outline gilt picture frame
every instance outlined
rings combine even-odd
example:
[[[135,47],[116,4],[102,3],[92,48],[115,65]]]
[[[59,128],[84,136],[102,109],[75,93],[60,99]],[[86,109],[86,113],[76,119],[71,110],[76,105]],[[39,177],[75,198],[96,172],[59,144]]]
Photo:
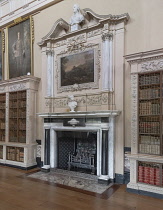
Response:
[[[23,19],[19,19],[14,21],[14,23],[8,26],[7,29],[7,33],[8,41],[7,39],[8,61],[8,77],[9,79],[26,75],[33,74],[33,39],[34,41],[33,33],[34,35],[33,28],[33,19],[31,16]]]

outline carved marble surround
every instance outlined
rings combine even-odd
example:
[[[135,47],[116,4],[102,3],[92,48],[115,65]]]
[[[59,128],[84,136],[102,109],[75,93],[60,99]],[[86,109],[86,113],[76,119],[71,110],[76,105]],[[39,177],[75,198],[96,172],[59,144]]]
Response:
[[[163,163],[163,157],[161,156],[151,155],[147,155],[139,154],[138,151],[138,74],[141,73],[146,72],[163,71],[163,49],[159,49],[157,50],[134,54],[125,56],[126,59],[129,63],[131,67],[131,121],[131,155],[127,156],[130,158],[130,182],[127,186],[128,188],[138,190],[146,191],[161,194],[163,194],[163,188],[158,187],[141,183],[137,183],[137,162],[140,161]]]
[[[97,132],[97,175],[101,180],[114,179],[115,177],[115,160],[114,162],[115,154],[115,128],[116,126],[115,121],[115,117],[119,115],[120,113],[119,111],[113,110],[115,111],[111,111],[79,112],[57,113],[53,113],[49,114],[45,113],[39,113],[38,115],[43,118],[47,120],[49,119],[51,121],[47,122],[44,122],[44,126],[45,136],[46,136],[46,130],[50,131],[49,135],[50,147],[50,167],[53,168],[57,168],[58,151],[57,142],[57,131],[92,131]],[[108,164],[108,167],[107,174],[103,175],[102,172],[102,145],[104,140],[103,131],[108,131],[107,142],[108,140],[108,147],[106,150],[108,160],[106,160]],[[77,120],[82,118],[86,120],[85,125],[86,126],[64,126],[63,122],[66,118],[71,119],[71,118]],[[44,163],[45,167],[46,165],[46,158],[45,158],[48,153],[47,153],[45,147],[46,149],[45,143],[46,145],[46,137],[44,141],[43,144],[44,149],[42,152],[42,159]],[[100,118],[105,118],[106,122],[102,122]],[[59,119],[59,122],[55,122],[55,119]],[[50,119],[54,119],[52,121]]]

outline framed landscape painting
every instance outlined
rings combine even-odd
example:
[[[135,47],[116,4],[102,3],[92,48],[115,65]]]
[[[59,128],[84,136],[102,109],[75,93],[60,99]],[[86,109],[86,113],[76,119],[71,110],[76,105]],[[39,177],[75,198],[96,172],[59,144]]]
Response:
[[[94,51],[92,48],[91,50],[83,52],[76,54],[66,56],[61,58],[61,86],[65,86],[77,84],[87,83],[94,82]]]
[[[8,62],[9,74],[9,78],[13,78],[18,77],[29,74],[30,73],[31,75],[32,69],[32,46],[31,27],[31,17],[20,22],[9,26],[8,29]]]

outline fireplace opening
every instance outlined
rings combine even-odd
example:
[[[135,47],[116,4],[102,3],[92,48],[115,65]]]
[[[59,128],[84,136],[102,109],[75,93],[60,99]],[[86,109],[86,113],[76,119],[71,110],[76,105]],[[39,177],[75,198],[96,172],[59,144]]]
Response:
[[[85,173],[96,174],[97,172],[97,132],[76,131],[58,131],[57,134],[58,155],[58,168],[67,170],[71,170]]]

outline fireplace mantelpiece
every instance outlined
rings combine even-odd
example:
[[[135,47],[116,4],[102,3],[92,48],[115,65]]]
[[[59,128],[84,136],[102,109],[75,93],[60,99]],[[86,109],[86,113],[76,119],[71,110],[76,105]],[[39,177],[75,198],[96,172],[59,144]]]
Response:
[[[114,163],[114,154],[115,132],[115,117],[121,113],[116,110],[114,111],[107,111],[85,112],[73,112],[61,113],[42,113],[37,115],[44,118],[44,124],[45,140],[43,141],[43,145],[42,158],[44,166],[48,165],[52,168],[57,168],[57,131],[92,131],[97,132],[97,175],[100,181],[108,182],[108,179],[113,180],[115,176],[114,169],[115,168]],[[84,124],[78,126],[64,125],[65,120],[70,121],[71,119],[80,120],[84,119]]]

